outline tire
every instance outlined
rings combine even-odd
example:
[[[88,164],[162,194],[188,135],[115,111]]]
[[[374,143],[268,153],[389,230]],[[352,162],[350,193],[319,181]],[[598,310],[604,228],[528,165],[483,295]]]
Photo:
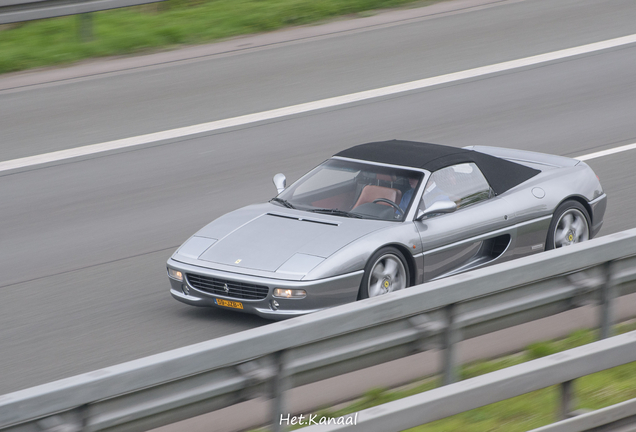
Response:
[[[364,299],[381,295],[408,287],[410,279],[409,268],[403,253],[393,247],[384,247],[375,252],[368,261],[365,267],[364,272],[359,291],[358,299]]]
[[[570,200],[564,202],[560,205],[556,209],[549,227],[545,250],[550,250],[566,246],[588,240],[590,237],[590,228],[591,224],[589,214],[583,205],[577,201]]]

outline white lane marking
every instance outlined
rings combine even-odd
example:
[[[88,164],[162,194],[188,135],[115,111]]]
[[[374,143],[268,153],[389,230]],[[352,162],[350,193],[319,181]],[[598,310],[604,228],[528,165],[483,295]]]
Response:
[[[573,158],[583,161],[597,158],[609,155],[626,151],[636,149],[636,143],[632,143],[634,144],[630,144],[622,146],[601,151],[580,156]]]
[[[320,100],[226,119],[116,140],[0,162],[0,172],[20,168],[125,148],[229,128],[342,105],[425,88],[438,85],[543,63],[635,43],[636,43],[636,34],[627,36],[552,52],[453,73],[355,93]]]

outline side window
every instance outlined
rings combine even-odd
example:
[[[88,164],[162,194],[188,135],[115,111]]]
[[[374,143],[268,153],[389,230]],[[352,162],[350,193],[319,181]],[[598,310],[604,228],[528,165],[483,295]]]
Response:
[[[434,172],[430,177],[428,181],[422,198],[425,209],[433,203],[440,200],[450,200],[455,202],[459,209],[487,199],[494,195],[487,181],[477,166],[473,163],[464,163],[444,168]]]

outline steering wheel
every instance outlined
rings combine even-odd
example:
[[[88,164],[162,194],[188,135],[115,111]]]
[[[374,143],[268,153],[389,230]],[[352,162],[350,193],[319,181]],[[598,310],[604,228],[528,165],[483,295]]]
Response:
[[[372,202],[375,203],[382,202],[390,205],[391,206],[400,213],[400,217],[403,217],[404,215],[404,211],[394,202],[388,199],[383,198],[379,198],[377,199],[376,199]]]

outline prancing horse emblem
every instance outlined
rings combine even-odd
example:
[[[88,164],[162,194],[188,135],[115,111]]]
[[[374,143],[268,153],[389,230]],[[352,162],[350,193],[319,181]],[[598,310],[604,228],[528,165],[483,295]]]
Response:
[[[227,284],[228,283],[225,283],[223,288],[225,292],[225,293],[229,293],[229,288]]]

